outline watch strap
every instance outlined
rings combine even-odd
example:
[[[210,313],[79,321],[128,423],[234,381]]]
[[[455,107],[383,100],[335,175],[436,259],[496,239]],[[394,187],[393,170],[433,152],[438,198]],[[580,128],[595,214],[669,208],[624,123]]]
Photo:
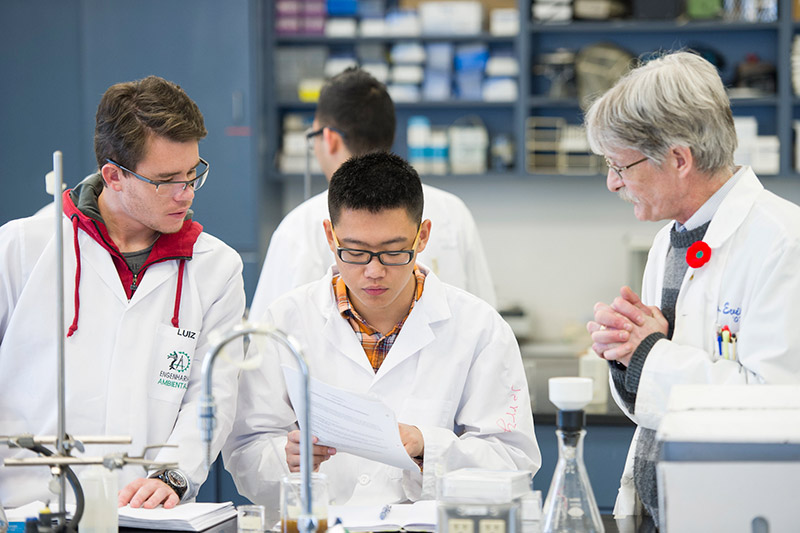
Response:
[[[162,469],[152,473],[147,477],[158,479],[171,488],[178,496],[181,501],[188,488],[188,479],[184,473],[176,469]],[[173,483],[168,475],[169,471],[178,473],[183,477],[186,482],[186,486],[182,487],[178,486]]]

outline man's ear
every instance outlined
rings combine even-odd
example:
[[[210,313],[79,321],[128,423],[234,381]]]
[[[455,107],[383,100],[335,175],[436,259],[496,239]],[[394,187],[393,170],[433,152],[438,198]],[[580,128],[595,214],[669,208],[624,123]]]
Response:
[[[420,224],[419,241],[417,247],[417,253],[421,253],[425,249],[430,236],[432,224],[430,220],[426,219]]]
[[[342,137],[339,133],[328,127],[325,127],[322,134],[324,143],[323,149],[329,154],[335,154],[341,150],[344,146]]]
[[[671,149],[671,154],[674,159],[674,167],[677,171],[680,177],[686,177],[694,168],[694,164],[693,155],[690,148],[686,146],[676,146]]]
[[[331,220],[327,219],[323,221],[323,226],[326,238],[328,242],[331,251],[336,255],[336,247],[333,236]]]
[[[115,191],[120,191],[122,188],[122,171],[117,166],[107,163],[101,167],[100,172],[103,179],[107,187]]]

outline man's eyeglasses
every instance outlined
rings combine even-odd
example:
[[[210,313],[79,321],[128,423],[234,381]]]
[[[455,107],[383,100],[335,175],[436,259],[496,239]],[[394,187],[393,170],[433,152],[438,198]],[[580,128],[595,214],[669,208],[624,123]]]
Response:
[[[377,257],[380,263],[386,266],[401,266],[409,264],[413,259],[419,239],[421,229],[420,225],[410,250],[388,251],[375,252],[341,247],[332,225],[331,230],[337,250],[337,254],[343,262],[351,264],[366,265],[370,263],[373,257]]]
[[[605,161],[608,168],[614,170],[621,180],[623,179],[622,172],[635,166],[649,159],[648,157],[645,157],[632,163],[628,165],[622,166],[617,166],[612,164],[606,156]]]
[[[157,181],[149,179],[126,168],[112,160],[106,159],[107,162],[117,167],[124,172],[132,175],[138,179],[151,184],[155,186],[156,193],[161,196],[172,196],[181,191],[185,191],[187,187],[191,186],[195,191],[200,189],[207,179],[210,167],[208,162],[201,158],[199,158],[200,163],[193,169],[196,177],[190,180],[184,181]]]
[[[321,135],[326,128],[338,133],[341,137],[346,138],[346,134],[341,130],[335,127],[331,126],[323,126],[316,130],[309,128],[305,131],[305,135],[307,142],[309,150],[313,150],[313,143],[314,137]]]

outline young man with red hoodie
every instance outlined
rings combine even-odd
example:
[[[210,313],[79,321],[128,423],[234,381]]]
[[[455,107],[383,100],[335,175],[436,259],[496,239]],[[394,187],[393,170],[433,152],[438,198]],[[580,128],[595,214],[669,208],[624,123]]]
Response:
[[[200,109],[179,86],[153,75],[142,80],[112,85],[101,98],[96,117],[95,144],[98,172],[63,194],[63,212],[66,386],[66,429],[73,435],[131,435],[131,447],[86,445],[86,456],[119,452],[140,455],[146,446],[168,443],[178,448],[158,448],[145,454],[148,459],[178,463],[178,468],[146,474],[139,466],[119,469],[119,505],[172,507],[194,497],[207,474],[196,420],[202,362],[210,344],[208,332],[229,329],[241,320],[245,304],[241,259],[235,251],[207,233],[192,218],[191,206],[196,192],[207,181],[209,165],[199,154],[199,141],[207,134]],[[55,301],[53,286],[57,269],[52,214],[11,221],[0,228],[0,394],[0,434],[54,435],[57,431]],[[8,507],[54,498],[48,490],[48,468],[0,468],[0,501]],[[235,407],[237,370],[230,365],[220,365],[214,376],[214,396],[218,403],[218,434],[212,450],[216,455],[230,427]],[[29,450],[0,447],[0,458],[32,456]],[[242,357],[242,345],[235,345],[231,356]]]

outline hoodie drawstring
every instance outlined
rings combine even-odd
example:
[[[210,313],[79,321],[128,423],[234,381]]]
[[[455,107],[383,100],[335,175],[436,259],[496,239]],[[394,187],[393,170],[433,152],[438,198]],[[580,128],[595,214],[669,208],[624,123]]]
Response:
[[[178,321],[180,306],[180,299],[181,295],[183,278],[185,263],[185,259],[181,259],[179,263],[178,275],[174,309],[174,313],[172,319],[172,324],[175,328],[179,328],[179,321]]]
[[[76,271],[74,293],[74,314],[73,321],[68,331],[67,336],[68,337],[72,336],[78,327],[78,320],[80,303],[79,294],[79,287],[81,276],[81,259],[79,245],[79,238],[78,231],[79,219],[77,215],[72,215],[71,219],[74,235],[74,247],[76,258]]]

